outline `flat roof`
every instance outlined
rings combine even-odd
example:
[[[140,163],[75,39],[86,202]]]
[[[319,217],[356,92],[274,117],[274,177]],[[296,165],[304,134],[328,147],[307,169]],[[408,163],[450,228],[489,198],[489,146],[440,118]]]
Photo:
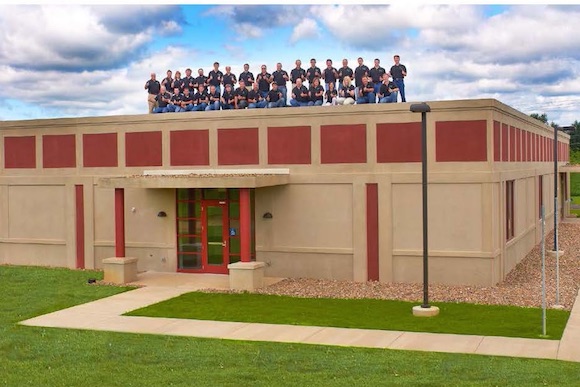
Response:
[[[109,177],[103,177],[98,179],[97,185],[102,188],[257,188],[289,184],[289,168],[265,168],[263,169],[206,169],[184,170],[145,170],[142,175],[136,175]]]

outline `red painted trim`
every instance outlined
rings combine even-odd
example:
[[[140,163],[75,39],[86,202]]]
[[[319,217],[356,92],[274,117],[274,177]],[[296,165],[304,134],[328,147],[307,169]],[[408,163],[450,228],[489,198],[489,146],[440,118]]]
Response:
[[[204,231],[202,233],[202,266],[201,270],[191,270],[191,272],[199,272],[217,274],[228,274],[229,254],[229,245],[230,241],[228,223],[229,225],[229,214],[228,210],[229,202],[228,200],[212,200],[201,200],[202,214],[202,227]],[[220,207],[222,212],[222,240],[227,241],[225,245],[222,249],[222,260],[221,265],[210,265],[209,262],[208,250],[209,250],[208,244],[209,240],[208,235],[209,226],[208,217],[208,207]]]
[[[510,126],[510,143],[509,147],[510,151],[509,157],[509,161],[512,162],[516,160],[515,156],[516,144],[516,128],[512,126]]]
[[[515,161],[520,162],[522,161],[522,146],[521,135],[521,131],[519,128],[515,128],[515,132],[516,140],[515,144],[516,150],[516,156]]]
[[[124,188],[115,188],[115,257],[125,257],[125,230],[124,207]]]
[[[532,133],[530,132],[526,132],[527,153],[526,161],[527,160],[528,162],[532,161],[532,142],[531,144],[532,138]]]
[[[170,133],[170,166],[176,166],[203,165],[209,165],[209,130],[205,129],[206,130],[194,130],[172,131]]]
[[[501,161],[501,127],[500,122],[496,121],[494,121],[493,125],[494,129],[493,136],[494,143],[493,147],[494,151],[494,161],[497,162]]]
[[[118,144],[117,133],[100,133],[96,134],[83,134],[83,167],[118,167],[118,151],[117,153]]]
[[[367,277],[369,281],[379,281],[379,241],[378,230],[379,226],[378,211],[378,184],[374,183],[366,184],[367,191],[366,194],[367,205],[366,209],[367,245]]]
[[[42,135],[43,156],[43,168],[76,168],[76,141],[74,133],[69,135]]]
[[[258,128],[240,128],[236,129],[218,129],[218,142],[217,146],[218,154],[218,165],[255,165],[259,164],[259,135]]]
[[[85,267],[84,260],[85,262],[85,241],[84,234],[85,230],[84,225],[84,198],[83,185],[75,185],[76,221],[76,269],[84,269]]]
[[[240,188],[239,192],[240,200],[239,208],[240,216],[240,253],[242,262],[251,262],[251,213],[250,192],[250,188]]]
[[[502,124],[502,156],[501,161],[505,162],[509,161],[509,138],[508,125],[506,124]]]
[[[4,166],[6,169],[13,168],[36,168],[36,140],[35,136],[24,136],[22,137],[4,137]]]
[[[268,127],[268,164],[311,164],[311,126],[289,126],[287,127]]]
[[[472,120],[468,121],[437,121],[435,127],[436,150],[436,162],[482,162],[488,160],[487,143],[488,137],[487,124],[487,120]]]
[[[366,124],[346,124],[344,125],[321,125],[320,130],[321,151],[320,155],[322,164],[344,163],[367,163],[367,149]]]
[[[152,132],[129,132],[125,134],[125,147],[126,167],[162,166],[162,154],[163,150],[162,145],[162,131],[154,131]]]
[[[420,122],[411,122],[407,123],[378,123],[376,127],[376,137],[377,163],[392,163],[415,162],[421,162],[422,155],[421,152],[421,142],[422,130]]]

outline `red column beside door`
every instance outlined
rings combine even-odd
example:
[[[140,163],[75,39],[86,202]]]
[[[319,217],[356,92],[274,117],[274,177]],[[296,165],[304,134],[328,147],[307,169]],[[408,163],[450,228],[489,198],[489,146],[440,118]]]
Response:
[[[84,206],[83,185],[75,185],[76,209],[76,269],[85,269],[85,257],[84,252],[85,248],[84,227]]]
[[[240,246],[241,262],[251,262],[251,216],[250,193],[250,188],[241,188],[240,191]]]
[[[125,239],[124,216],[124,188],[115,188],[115,257],[125,257]]]

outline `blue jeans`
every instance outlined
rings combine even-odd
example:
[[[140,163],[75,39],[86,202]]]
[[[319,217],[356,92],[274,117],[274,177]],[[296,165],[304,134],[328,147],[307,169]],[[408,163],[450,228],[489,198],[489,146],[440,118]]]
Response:
[[[189,104],[185,106],[187,107],[179,107],[174,111],[179,112],[185,112],[195,110],[195,108],[193,104]]]
[[[282,86],[278,85],[278,90],[282,93],[282,97],[284,101],[283,104],[284,105],[286,105],[287,97],[287,88],[286,86]]]
[[[210,102],[210,103],[205,109],[206,111],[215,110],[220,110],[220,102],[218,101],[214,101],[216,102]]]
[[[280,99],[276,102],[269,102],[267,106],[267,108],[285,107],[285,100],[281,99]]]
[[[267,96],[269,91],[259,91],[261,97],[265,99]]]
[[[192,110],[195,111],[205,111],[207,107],[207,103],[203,102],[195,106]]]
[[[376,96],[379,93],[380,89],[380,88],[382,84],[381,82],[377,82],[379,83],[374,83],[374,92]]]
[[[315,100],[317,101],[312,101],[308,102],[308,106],[322,106],[323,102],[322,100]]]
[[[393,80],[398,89],[401,95],[401,102],[406,102],[405,92],[404,79],[400,78],[397,78]]]
[[[249,103],[248,108],[248,109],[257,108],[262,108],[266,107],[267,103],[267,101],[263,100],[262,101]]]
[[[376,103],[376,97],[374,93],[372,91],[365,96],[357,98],[356,101],[357,104],[363,104],[368,103],[373,104],[371,103]]]
[[[397,101],[397,92],[393,92],[388,96],[386,96],[382,98],[380,98],[379,103],[396,103]]]
[[[168,112],[168,108],[166,107],[157,107],[153,109],[153,113],[164,113]]]
[[[308,106],[308,102],[300,102],[294,99],[291,99],[290,101],[290,105],[294,107],[307,106]]]
[[[222,110],[232,110],[234,109],[234,105],[232,104],[230,104],[220,103]]]

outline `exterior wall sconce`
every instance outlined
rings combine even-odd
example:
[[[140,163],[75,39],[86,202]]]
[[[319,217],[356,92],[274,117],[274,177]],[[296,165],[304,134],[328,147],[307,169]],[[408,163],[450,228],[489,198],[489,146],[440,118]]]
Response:
[[[267,212],[263,214],[263,218],[266,219],[272,219],[273,217],[273,215],[269,212]]]
[[[160,217],[167,217],[167,216],[166,212],[162,211],[158,212],[157,216]]]

